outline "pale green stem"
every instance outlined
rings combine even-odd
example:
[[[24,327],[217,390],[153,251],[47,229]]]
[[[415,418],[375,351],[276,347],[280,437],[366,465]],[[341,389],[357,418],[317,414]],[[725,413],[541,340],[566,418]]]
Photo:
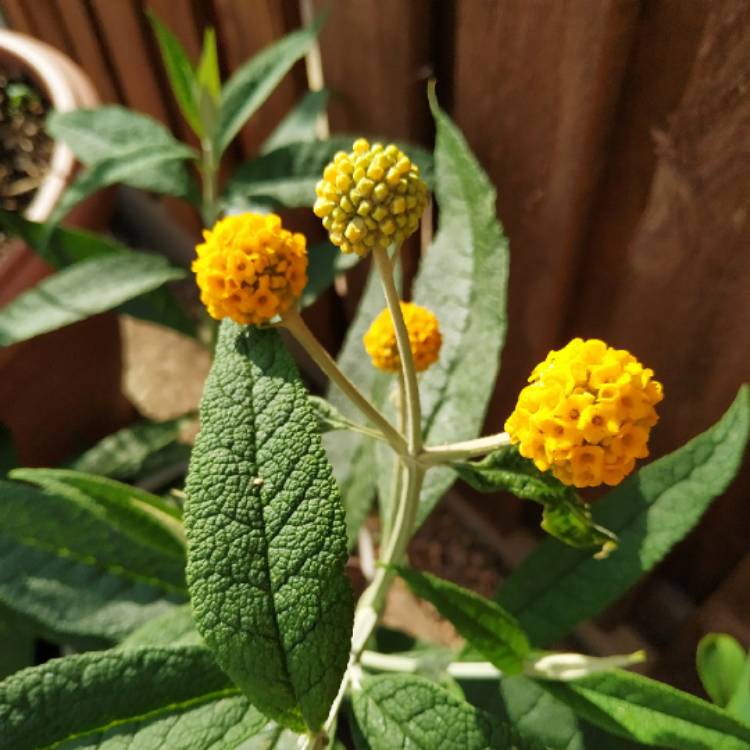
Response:
[[[212,227],[218,216],[218,165],[215,155],[215,150],[212,138],[204,138],[201,142],[201,158],[200,169],[202,185],[201,215],[205,227]]]
[[[420,661],[413,657],[385,654],[365,650],[360,657],[360,664],[365,668],[377,671],[414,673],[420,670]],[[445,669],[446,673],[455,678],[462,679],[490,679],[499,677],[502,673],[493,665],[488,662],[451,662]]]
[[[397,453],[401,455],[405,452],[407,447],[403,437],[344,374],[330,355],[318,341],[309,329],[299,313],[295,308],[291,308],[281,315],[287,329],[295,338],[331,381],[337,385],[369,421],[374,424]]]
[[[385,547],[392,528],[398,501],[401,495],[401,489],[404,479],[405,470],[403,464],[398,458],[394,456],[393,470],[389,495],[388,514],[381,513],[382,531],[381,546]],[[405,387],[403,373],[399,373],[396,393],[398,401],[397,405],[397,429],[403,434],[406,419],[405,406]]]
[[[471,440],[436,446],[424,447],[418,459],[421,463],[428,465],[442,464],[457,460],[483,456],[493,451],[511,444],[510,436],[505,432]]]
[[[422,447],[421,420],[421,412],[418,385],[408,333],[400,307],[400,298],[393,279],[393,268],[385,247],[376,247],[373,251],[373,256],[379,272],[388,308],[393,321],[396,340],[399,352],[405,384],[407,425],[406,432],[409,451],[412,456],[418,455]]]

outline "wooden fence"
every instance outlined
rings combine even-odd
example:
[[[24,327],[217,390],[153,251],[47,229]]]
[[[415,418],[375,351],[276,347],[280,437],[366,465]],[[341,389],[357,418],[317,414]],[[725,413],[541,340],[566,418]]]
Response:
[[[750,222],[747,199],[750,171],[750,2],[741,0],[322,0],[315,5],[333,9],[320,41],[326,83],[335,93],[329,110],[333,131],[377,133],[430,144],[433,132],[424,94],[427,77],[437,75],[439,95],[498,188],[498,210],[511,241],[510,333],[488,427],[498,429],[529,369],[551,349],[575,335],[596,336],[630,349],[656,370],[667,391],[654,441],[656,456],[673,449],[717,419],[730,403],[741,381],[750,379]],[[662,655],[656,670],[689,685],[695,638],[707,627],[724,629],[750,642],[750,479],[746,470],[693,533],[617,612],[652,636]],[[0,7],[11,26],[44,39],[76,58],[92,77],[106,101],[119,101],[164,121],[180,136],[186,135],[169,92],[140,3],[136,0],[0,0]],[[224,72],[300,23],[299,5],[291,0],[149,0],[148,4],[174,30],[195,57],[204,25],[217,27]],[[241,135],[234,159],[250,154],[307,87],[303,65],[298,65]],[[523,505],[509,503],[493,515],[506,537],[523,527]],[[666,638],[652,619],[664,616],[678,619]]]

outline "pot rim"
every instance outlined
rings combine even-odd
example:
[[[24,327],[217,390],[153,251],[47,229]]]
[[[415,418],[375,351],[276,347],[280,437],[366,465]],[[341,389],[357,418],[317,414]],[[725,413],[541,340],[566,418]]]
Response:
[[[53,109],[59,111],[69,111],[77,108],[79,103],[76,97],[74,84],[66,74],[70,72],[69,65],[62,63],[61,57],[67,62],[67,58],[49,45],[17,32],[0,29],[0,60],[9,60],[29,74],[48,99]],[[55,140],[48,170],[34,197],[24,213],[27,219],[40,222],[47,219],[66,187],[68,181],[75,168],[76,160],[70,148]]]

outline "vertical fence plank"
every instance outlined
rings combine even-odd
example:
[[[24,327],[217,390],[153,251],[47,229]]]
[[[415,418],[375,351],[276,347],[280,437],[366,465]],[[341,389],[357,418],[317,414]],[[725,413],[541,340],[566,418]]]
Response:
[[[646,207],[632,237],[617,255],[590,253],[590,278],[599,280],[599,290],[590,282],[579,299],[578,322],[592,321],[589,332],[600,333],[633,350],[654,368],[665,384],[666,398],[661,409],[662,421],[653,434],[655,454],[674,448],[715,421],[726,409],[738,387],[750,375],[750,348],[746,345],[750,306],[750,222],[746,187],[750,178],[750,100],[746,94],[750,75],[750,5],[741,0],[712,3],[683,97],[663,133],[656,137],[657,161]],[[670,568],[698,599],[712,589],[747,550],[750,523],[746,500],[750,492],[750,477],[746,470],[726,495],[716,502],[699,529],[672,558]]]
[[[299,14],[296,0],[256,0],[252,4],[241,0],[214,0],[214,8],[221,51],[227,74],[235,71],[253,55],[299,26]],[[257,152],[259,146],[307,89],[303,68],[299,65],[288,75],[240,133],[239,139],[246,158]]]
[[[22,0],[3,0],[0,4],[0,8],[8,24],[11,29],[20,32],[33,35],[34,33],[31,23],[23,4]]]

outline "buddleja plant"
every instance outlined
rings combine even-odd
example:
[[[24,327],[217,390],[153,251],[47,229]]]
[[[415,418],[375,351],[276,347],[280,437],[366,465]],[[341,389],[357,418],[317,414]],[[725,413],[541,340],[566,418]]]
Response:
[[[313,209],[343,252],[372,257],[373,273],[338,363],[329,356],[300,317],[297,304],[305,284],[308,253],[304,236],[285,229],[279,216],[248,213],[222,218],[204,234],[193,268],[208,314],[222,321],[188,473],[184,511],[150,493],[75,470],[15,470],[10,476],[42,487],[6,482],[0,520],[15,569],[0,588],[3,603],[25,602],[26,614],[83,648],[93,640],[118,642],[114,648],[73,655],[16,674],[0,685],[0,748],[244,748],[405,748],[479,750],[664,747],[679,750],[740,750],[750,745],[750,727],[731,712],[620,668],[644,657],[640,654],[598,658],[544,650],[626,591],[690,530],[738,469],[750,427],[746,388],[717,424],[672,454],[635,471],[635,460],[644,457],[663,391],[653,372],[629,353],[596,340],[575,339],[535,368],[502,432],[478,438],[505,333],[507,247],[495,215],[493,189],[463,139],[430,92],[436,127],[435,190],[441,225],[417,275],[412,303],[400,300],[399,245],[416,227],[429,196],[419,170],[401,149],[359,139],[324,168]],[[540,503],[548,538],[519,566],[492,601],[408,565],[408,541],[458,475],[487,493],[505,490]],[[467,642],[458,652],[411,640],[379,626],[386,595],[397,575],[448,619]],[[356,604],[344,568],[349,548],[376,495],[383,532],[377,569]],[[294,337],[332,381],[327,401],[310,397],[288,352],[282,330]],[[616,487],[591,510],[577,494],[577,488],[604,484]],[[28,571],[54,565],[59,585],[35,591]],[[36,503],[34,534],[22,521]],[[61,588],[71,592],[68,609],[59,607]]]

